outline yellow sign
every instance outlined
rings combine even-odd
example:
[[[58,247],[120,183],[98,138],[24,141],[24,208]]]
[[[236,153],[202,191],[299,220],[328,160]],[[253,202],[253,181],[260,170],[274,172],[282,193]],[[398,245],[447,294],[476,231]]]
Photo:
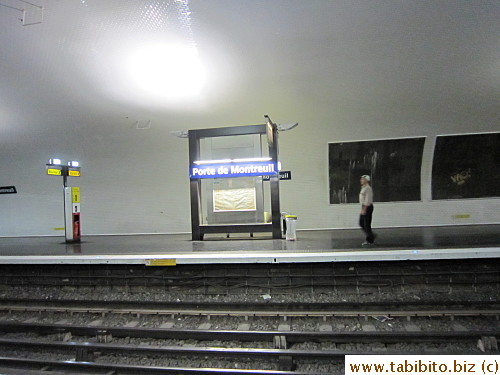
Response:
[[[78,177],[80,176],[80,171],[78,170],[68,170],[68,174],[69,176]]]
[[[146,259],[146,265],[149,266],[176,266],[176,259]]]
[[[58,175],[60,176],[62,172],[61,169],[48,168],[47,170],[47,174],[50,175]]]
[[[457,219],[468,219],[470,218],[470,214],[456,214],[458,215],[453,215],[452,218]]]
[[[78,187],[73,187],[71,188],[72,192],[72,203],[80,203],[80,188]]]

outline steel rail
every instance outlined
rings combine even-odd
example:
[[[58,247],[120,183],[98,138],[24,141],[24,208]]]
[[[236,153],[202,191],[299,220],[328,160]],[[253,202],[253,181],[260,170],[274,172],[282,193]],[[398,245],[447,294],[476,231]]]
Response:
[[[0,311],[34,311],[95,313],[106,314],[111,313],[145,315],[176,315],[229,316],[250,316],[297,317],[301,316],[314,317],[338,316],[469,316],[500,315],[500,303],[487,301],[454,302],[434,304],[427,302],[406,302],[340,303],[232,303],[208,302],[165,302],[143,301],[113,301],[91,300],[55,300],[25,299],[0,299]]]
[[[182,346],[165,346],[133,345],[85,342],[38,342],[30,340],[10,339],[0,339],[0,347],[12,346],[16,348],[16,351],[20,351],[22,347],[30,348],[34,348],[66,350],[82,350],[101,353],[105,352],[122,353],[142,353],[166,355],[170,354],[211,356],[222,357],[237,357],[278,358],[282,357],[305,358],[343,358],[347,355],[367,355],[375,353],[370,350],[361,351],[359,350],[312,350],[278,349],[242,348],[206,347]],[[418,354],[422,355],[437,354],[436,350],[418,350],[414,351],[388,350],[382,352],[385,354],[395,355],[400,354]],[[467,354],[467,352],[461,350],[459,351],[447,351],[447,354]]]
[[[367,308],[376,309],[419,307],[419,308],[440,307],[446,308],[467,306],[472,308],[484,309],[485,307],[490,308],[500,308],[500,301],[438,301],[384,301],[350,302],[341,301],[335,302],[274,302],[270,301],[262,302],[245,302],[179,301],[109,300],[98,300],[82,299],[78,300],[68,299],[6,298],[0,298],[0,306],[7,304],[27,304],[27,303],[51,306],[60,306],[77,307],[82,306],[91,307],[112,306],[116,307],[131,306],[135,307],[140,306],[148,306],[156,308],[201,308],[215,310],[221,310],[225,306],[229,306],[232,311],[245,310],[251,307],[256,307],[262,310],[271,310],[284,309],[292,311],[321,311],[363,309]]]
[[[160,315],[181,315],[202,316],[265,317],[353,317],[376,316],[401,317],[447,317],[470,316],[500,316],[500,310],[410,310],[406,311],[396,310],[370,310],[361,311],[357,310],[347,311],[319,311],[297,312],[282,310],[270,311],[266,310],[262,311],[256,310],[241,311],[223,310],[218,311],[206,310],[172,309],[157,310],[151,309],[120,309],[98,308],[45,307],[21,306],[0,306],[0,311],[39,312],[91,313],[106,314]]]
[[[23,359],[4,357],[0,357],[0,365],[16,369],[44,369],[44,374],[47,369],[54,370],[67,371],[83,373],[83,371],[89,374],[104,373],[118,375],[135,375],[139,374],[144,375],[184,374],[237,375],[326,375],[317,373],[294,371],[266,370],[252,370],[230,369],[205,368],[169,367],[126,365],[122,365],[107,363],[95,363],[79,361],[59,361],[28,359],[22,358]]]
[[[287,343],[320,342],[331,341],[337,343],[358,343],[362,342],[369,343],[375,342],[384,343],[393,343],[406,342],[419,343],[475,340],[482,337],[500,337],[500,328],[494,328],[490,330],[442,331],[386,331],[374,332],[354,331],[338,332],[292,331],[266,331],[214,330],[185,329],[165,328],[124,327],[108,326],[89,326],[65,324],[26,323],[20,322],[0,321],[0,332],[35,332],[41,334],[63,334],[68,332],[76,336],[86,336],[111,335],[115,337],[125,337],[182,340],[191,339],[200,341],[213,340],[240,341],[244,342],[261,341],[273,341],[276,336],[285,337]]]

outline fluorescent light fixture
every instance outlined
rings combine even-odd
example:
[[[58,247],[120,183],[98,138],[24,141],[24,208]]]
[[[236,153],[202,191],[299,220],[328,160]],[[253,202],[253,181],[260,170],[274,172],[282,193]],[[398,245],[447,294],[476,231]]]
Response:
[[[269,161],[273,159],[270,157],[261,157],[259,158],[245,158],[235,159],[231,161],[239,163],[242,162],[254,162],[265,161]]]
[[[73,167],[79,167],[79,162],[77,161],[70,161],[69,163],[68,161],[68,166]]]
[[[61,165],[61,160],[56,158],[52,158],[48,160],[48,164],[51,165]]]
[[[233,161],[230,159],[220,159],[216,160],[205,160],[195,161],[192,163],[198,165],[209,164],[217,164],[230,163]]]
[[[178,130],[176,131],[170,131],[170,135],[171,134],[177,137],[182,138],[188,138],[188,131],[186,130]]]
[[[209,164],[213,164],[234,163],[255,162],[270,161],[273,159],[270,157],[260,157],[258,158],[248,158],[230,159],[208,160],[203,160],[195,161],[192,163],[198,165]]]
[[[278,130],[281,131],[287,131],[292,129],[298,126],[299,125],[298,122],[297,123],[279,124],[277,126]]]

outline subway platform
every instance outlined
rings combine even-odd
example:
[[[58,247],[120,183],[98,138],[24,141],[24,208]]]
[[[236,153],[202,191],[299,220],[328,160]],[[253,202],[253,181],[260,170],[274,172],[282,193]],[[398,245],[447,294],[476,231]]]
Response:
[[[358,229],[320,230],[298,231],[296,241],[272,239],[270,234],[257,234],[253,237],[247,234],[215,235],[207,235],[204,241],[191,241],[191,234],[110,235],[83,235],[80,243],[67,244],[64,237],[55,236],[35,237],[0,237],[0,264],[142,264],[154,266],[170,266],[181,264],[252,263],[333,262],[419,260],[440,259],[495,258],[500,257],[500,223],[490,225],[450,226],[374,229],[377,235],[376,244],[368,248],[362,247],[363,233]]]

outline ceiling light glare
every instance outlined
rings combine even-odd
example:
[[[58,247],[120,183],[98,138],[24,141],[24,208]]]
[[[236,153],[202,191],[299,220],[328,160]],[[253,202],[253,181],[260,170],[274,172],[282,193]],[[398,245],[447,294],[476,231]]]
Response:
[[[194,45],[171,44],[156,44],[139,48],[133,52],[129,60],[128,68],[131,81],[135,88],[141,91],[141,94],[147,95],[152,99],[186,99],[196,97],[200,94],[205,81],[205,73],[199,58],[197,50]]]

